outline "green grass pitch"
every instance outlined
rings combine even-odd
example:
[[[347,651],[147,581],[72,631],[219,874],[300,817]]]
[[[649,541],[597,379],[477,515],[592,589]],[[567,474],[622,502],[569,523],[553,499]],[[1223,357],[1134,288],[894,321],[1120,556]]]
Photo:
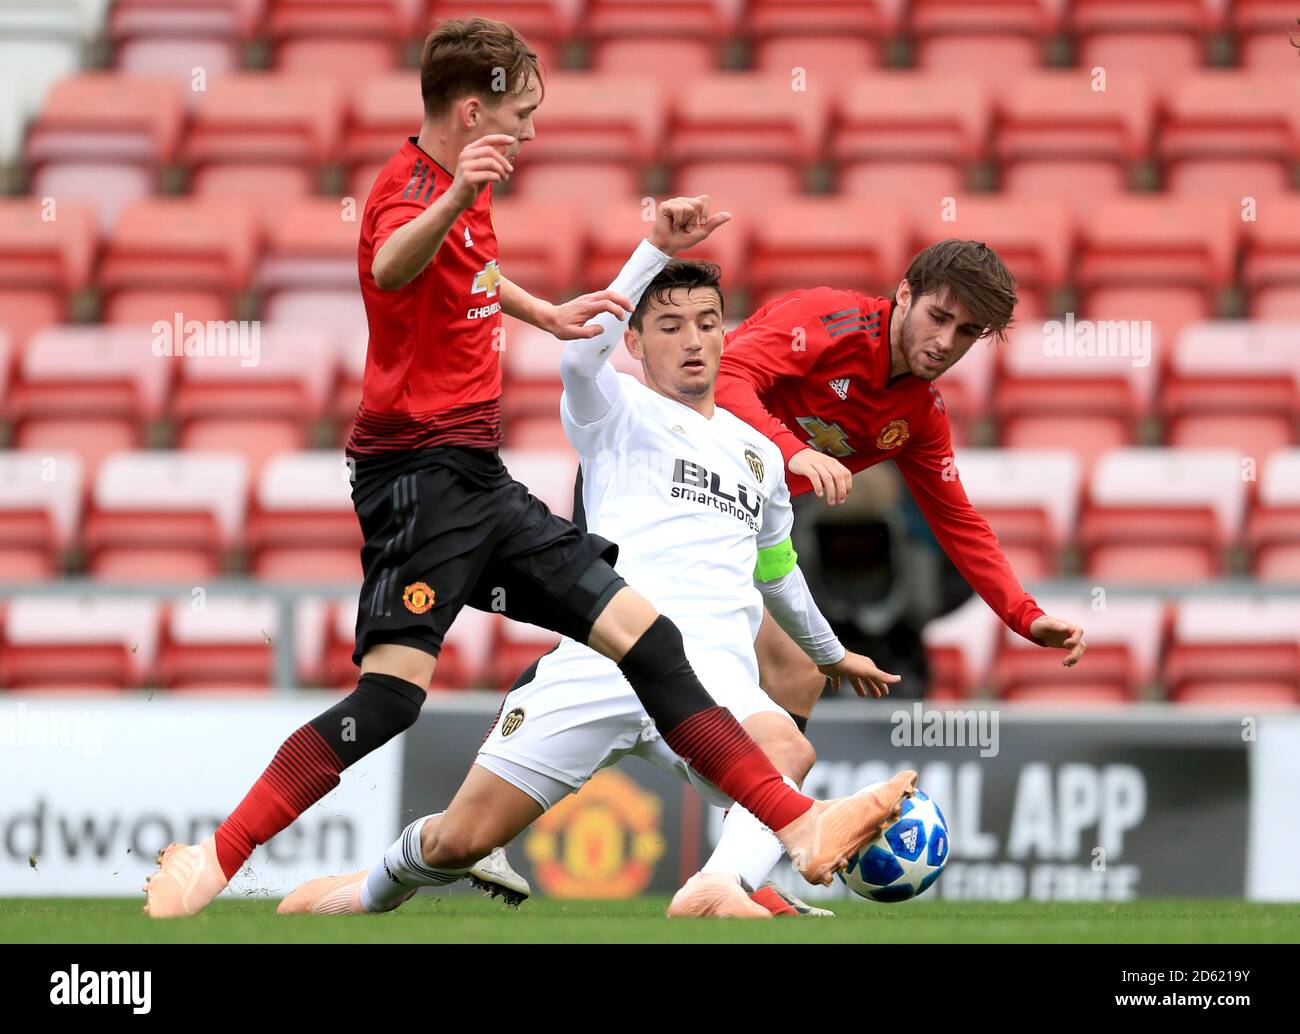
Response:
[[[276,901],[261,899],[223,899],[198,918],[158,922],[141,915],[139,899],[0,899],[0,943],[191,943],[195,942],[378,943],[470,942],[481,943],[598,943],[621,942],[682,943],[877,943],[882,942],[1029,943],[1300,943],[1300,905],[1262,905],[1223,900],[1152,900],[1129,903],[958,903],[918,901],[910,905],[885,906],[864,902],[838,902],[836,919],[782,919],[769,922],[665,920],[666,898],[611,902],[533,899],[516,911],[484,898],[423,894],[394,914],[370,917],[280,917],[275,914]]]

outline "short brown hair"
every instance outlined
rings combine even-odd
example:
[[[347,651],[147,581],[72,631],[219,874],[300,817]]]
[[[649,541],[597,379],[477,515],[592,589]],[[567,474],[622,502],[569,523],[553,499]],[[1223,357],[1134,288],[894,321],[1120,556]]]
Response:
[[[666,304],[670,303],[672,292],[677,289],[711,288],[717,293],[720,313],[724,310],[724,300],[720,285],[721,269],[716,263],[700,260],[682,260],[674,259],[669,261],[650,283],[635,307],[629,321],[630,327],[638,332],[642,330],[644,319],[651,299]]]
[[[453,102],[467,96],[476,96],[490,104],[498,104],[507,92],[521,92],[534,76],[541,82],[539,57],[511,26],[505,22],[477,17],[469,20],[446,19],[425,39],[421,53],[421,88],[426,114],[435,117],[444,114]]]
[[[948,290],[955,301],[960,304],[997,340],[1005,342],[1007,329],[1013,320],[1017,297],[1016,280],[994,249],[981,242],[951,238],[929,246],[914,257],[905,275],[915,298]]]

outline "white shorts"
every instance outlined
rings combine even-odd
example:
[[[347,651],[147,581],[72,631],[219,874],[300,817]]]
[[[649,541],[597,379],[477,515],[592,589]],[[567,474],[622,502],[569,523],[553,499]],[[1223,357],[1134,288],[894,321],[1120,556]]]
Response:
[[[477,763],[530,795],[547,810],[586,782],[599,770],[629,755],[636,755],[690,782],[707,799],[726,808],[733,801],[697,774],[665,743],[616,663],[568,639],[538,661],[534,677],[507,693],[499,719],[480,750]],[[793,720],[760,688],[752,672],[725,651],[691,657],[693,667],[717,703],[729,709],[739,723],[760,712],[771,712]]]

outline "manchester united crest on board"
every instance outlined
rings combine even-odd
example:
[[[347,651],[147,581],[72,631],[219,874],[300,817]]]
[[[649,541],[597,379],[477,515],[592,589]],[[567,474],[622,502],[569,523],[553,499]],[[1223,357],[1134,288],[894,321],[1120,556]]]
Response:
[[[910,432],[907,421],[903,419],[896,419],[889,422],[881,431],[877,437],[876,444],[878,448],[886,450],[897,448],[904,444],[910,437]]]
[[[417,615],[426,613],[434,606],[435,593],[425,582],[417,582],[409,585],[405,588],[403,595],[403,602],[407,609]]]
[[[750,469],[757,481],[761,484],[764,480],[765,467],[761,456],[753,449],[747,448],[744,453],[744,457]]]

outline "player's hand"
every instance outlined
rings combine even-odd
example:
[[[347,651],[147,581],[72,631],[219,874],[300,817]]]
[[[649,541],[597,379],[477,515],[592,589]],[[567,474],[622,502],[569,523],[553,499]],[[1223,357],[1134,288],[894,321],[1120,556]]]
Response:
[[[1064,649],[1070,651],[1061,663],[1066,667],[1071,667],[1077,664],[1086,650],[1082,627],[1044,614],[1031,623],[1030,634],[1040,645],[1051,648]]]
[[[871,696],[878,698],[888,695],[890,686],[901,681],[901,676],[885,672],[877,667],[869,657],[849,652],[837,664],[819,665],[819,670],[831,679],[833,689],[838,690],[842,679],[848,679],[859,696],[866,697],[869,691]]]
[[[628,297],[608,289],[578,297],[568,302],[553,307],[544,329],[560,340],[585,339],[594,337],[601,333],[601,325],[594,323],[585,325],[599,313],[610,313],[624,321],[634,309]]]
[[[649,238],[651,244],[665,254],[671,256],[703,241],[716,229],[732,219],[730,212],[709,213],[709,194],[695,197],[678,197],[660,203],[657,208],[653,228]]]
[[[795,454],[788,463],[789,472],[807,477],[817,496],[825,498],[828,505],[833,506],[846,500],[852,485],[852,474],[846,467],[833,457],[811,448],[807,448]]]
[[[468,144],[459,155],[452,184],[447,192],[460,209],[468,209],[474,202],[481,191],[488,183],[503,182],[509,178],[513,171],[513,164],[506,154],[507,149],[515,143],[515,138],[506,134],[488,134]]]

